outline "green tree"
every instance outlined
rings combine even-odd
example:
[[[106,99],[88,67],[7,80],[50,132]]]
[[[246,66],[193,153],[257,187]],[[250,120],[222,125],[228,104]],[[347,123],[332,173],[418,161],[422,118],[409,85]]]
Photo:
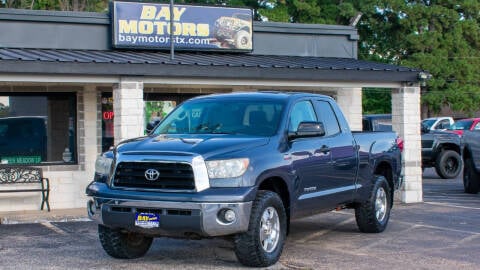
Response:
[[[384,114],[391,113],[391,92],[389,89],[369,88],[364,88],[362,92],[362,105],[364,114]]]
[[[107,10],[109,0],[0,0],[0,7],[11,8],[25,9],[48,10],[75,11],[81,11],[102,12]]]
[[[444,106],[448,106],[453,110],[471,114],[479,109],[480,99],[480,3],[476,1],[436,1],[435,4],[428,2],[407,6],[407,12],[409,19],[402,22],[408,31],[405,36],[405,46],[409,49],[402,56],[400,60],[401,64],[420,68],[428,70],[433,76],[424,89],[423,101],[430,111],[437,112]]]
[[[435,112],[444,106],[448,106],[454,110],[469,113],[477,110],[480,102],[480,8],[479,0],[361,0],[174,0],[178,4],[202,4],[240,7],[245,6],[254,9],[255,19],[281,22],[304,23],[335,24],[347,25],[352,17],[360,11],[363,15],[357,26],[360,35],[359,46],[359,58],[363,59],[403,65],[428,70],[434,76],[422,90],[422,100],[427,112]],[[61,10],[94,11],[107,11],[108,0],[0,0],[0,7]],[[367,106],[377,106],[375,100],[385,101],[382,91],[370,91],[365,97]],[[169,3],[169,0],[145,0],[145,2]],[[373,111],[374,107],[366,110]]]

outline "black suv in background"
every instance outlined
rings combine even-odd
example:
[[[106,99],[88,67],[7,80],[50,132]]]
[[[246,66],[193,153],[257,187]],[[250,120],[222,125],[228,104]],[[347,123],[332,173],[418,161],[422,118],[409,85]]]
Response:
[[[451,179],[457,177],[462,170],[463,165],[461,156],[460,137],[456,134],[440,131],[432,131],[427,127],[421,127],[422,163],[422,169],[429,167],[434,167],[439,176],[444,179]],[[390,114],[377,114],[375,115],[363,115],[363,131],[392,131],[392,118]]]

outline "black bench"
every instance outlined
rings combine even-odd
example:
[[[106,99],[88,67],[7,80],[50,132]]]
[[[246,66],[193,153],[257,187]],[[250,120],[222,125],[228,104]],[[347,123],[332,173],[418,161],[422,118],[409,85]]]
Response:
[[[27,192],[41,192],[42,196],[41,210],[43,211],[45,203],[48,211],[50,211],[49,198],[50,187],[49,183],[49,179],[43,177],[42,169],[33,167],[17,166],[4,165],[0,165],[0,193]],[[38,182],[39,186],[34,186],[26,188],[12,188],[4,189],[3,187],[7,185],[26,184],[33,184]]]

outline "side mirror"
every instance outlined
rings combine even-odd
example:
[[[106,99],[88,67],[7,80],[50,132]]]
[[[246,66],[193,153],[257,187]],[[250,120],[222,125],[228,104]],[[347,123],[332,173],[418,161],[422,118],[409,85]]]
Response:
[[[299,124],[296,132],[289,132],[288,136],[290,140],[291,139],[297,138],[312,137],[317,137],[324,136],[325,132],[324,127],[322,122],[315,122],[310,121],[306,122],[302,122]]]

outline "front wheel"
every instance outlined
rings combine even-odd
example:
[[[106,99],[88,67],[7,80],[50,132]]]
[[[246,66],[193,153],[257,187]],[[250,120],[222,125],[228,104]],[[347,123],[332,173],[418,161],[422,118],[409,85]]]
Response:
[[[234,244],[236,257],[243,265],[255,267],[266,267],[272,265],[277,262],[282,252],[286,236],[287,219],[283,203],[279,196],[275,193],[270,191],[259,191],[258,195],[253,203],[249,224],[248,231],[236,236]]]
[[[237,32],[234,38],[234,45],[236,49],[251,49],[252,46],[251,41],[251,37],[250,33],[245,30],[241,30]]]
[[[480,175],[476,170],[472,159],[470,158],[469,158],[465,160],[465,164],[463,177],[464,189],[466,193],[475,194],[477,194],[480,190]]]
[[[117,229],[113,229],[102,225],[98,225],[98,231],[101,244],[106,253],[111,256],[115,258],[124,259],[132,259],[141,257],[147,252],[150,247],[152,243],[153,237],[148,237],[142,234],[131,232],[123,232]]]
[[[392,193],[390,190],[389,184],[384,176],[377,176],[374,183],[368,200],[355,208],[355,214],[357,225],[360,231],[368,233],[378,233],[384,231],[388,224],[392,202]]]
[[[462,160],[459,154],[452,150],[446,150],[441,152],[438,156],[436,160],[435,169],[437,173],[441,178],[446,179],[452,179],[457,177],[460,173],[462,169]]]

